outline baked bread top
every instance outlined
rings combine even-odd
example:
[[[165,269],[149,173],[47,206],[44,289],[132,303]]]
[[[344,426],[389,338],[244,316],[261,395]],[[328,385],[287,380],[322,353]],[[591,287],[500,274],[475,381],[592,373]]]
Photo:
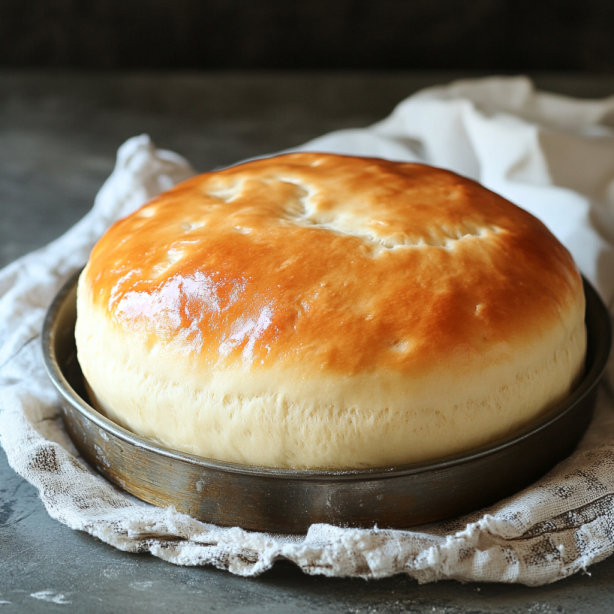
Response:
[[[585,353],[584,302],[581,279],[569,253],[536,218],[471,180],[425,165],[313,153],[297,153],[249,162],[222,171],[202,174],[171,189],[113,226],[97,244],[79,283],[77,335],[79,358],[97,405],[120,424],[172,447],[221,460],[280,467],[339,468],[391,465],[430,459],[465,450],[510,433],[568,394],[581,372]]]

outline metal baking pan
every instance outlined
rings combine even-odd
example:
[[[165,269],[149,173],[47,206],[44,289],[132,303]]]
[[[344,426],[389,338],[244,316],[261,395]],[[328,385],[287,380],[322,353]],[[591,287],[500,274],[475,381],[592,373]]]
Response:
[[[90,406],[77,359],[74,337],[77,274],[63,287],[50,307],[44,324],[43,347],[47,370],[60,395],[66,427],[73,441],[88,462],[110,481],[139,498],[160,507],[174,506],[177,510],[211,523],[267,532],[304,533],[312,523],[331,523],[339,526],[401,528],[456,516],[491,504],[522,489],[539,478],[573,451],[590,422],[595,404],[598,382],[605,368],[611,345],[611,326],[607,310],[590,283],[584,282],[587,305],[588,348],[585,376],[571,396],[528,427],[513,436],[472,451],[430,462],[395,467],[338,472],[333,471],[281,470],[220,462],[169,449],[132,433],[109,420]]]

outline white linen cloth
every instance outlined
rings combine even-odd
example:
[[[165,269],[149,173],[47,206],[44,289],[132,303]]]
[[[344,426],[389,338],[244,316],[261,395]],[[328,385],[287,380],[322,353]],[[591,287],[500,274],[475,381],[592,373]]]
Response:
[[[595,419],[577,451],[536,484],[494,506],[459,519],[406,530],[359,530],[314,524],[305,536],[269,535],[202,523],[171,509],[159,509],[139,501],[112,486],[82,462],[62,427],[57,396],[44,370],[39,340],[45,311],[63,281],[86,261],[91,247],[110,224],[195,171],[178,155],[156,149],[147,136],[132,138],[119,149],[116,168],[98,194],[92,212],[55,242],[14,262],[0,272],[0,439],[13,469],[37,487],[49,514],[72,528],[83,530],[124,551],[146,552],[179,565],[214,565],[240,575],[256,575],[270,568],[277,559],[290,559],[308,574],[376,578],[405,573],[424,583],[450,577],[463,581],[501,581],[537,585],[556,581],[614,553],[614,399],[610,381],[601,385]],[[403,101],[388,118],[370,128],[335,132],[297,149],[375,156],[406,161],[422,161],[470,176],[525,208],[545,222],[573,254],[584,274],[593,282],[611,309],[614,295],[614,97],[598,101],[581,101],[536,91],[526,78],[491,78],[426,89]]]

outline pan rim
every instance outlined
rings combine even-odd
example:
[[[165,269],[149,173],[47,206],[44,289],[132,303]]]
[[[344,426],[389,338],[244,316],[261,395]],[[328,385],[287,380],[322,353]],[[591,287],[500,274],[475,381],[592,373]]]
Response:
[[[113,436],[127,444],[159,455],[206,469],[255,477],[329,482],[334,481],[364,481],[393,478],[430,472],[434,473],[477,461],[517,445],[549,427],[562,418],[591,393],[602,377],[610,354],[612,333],[609,313],[601,298],[589,282],[583,277],[584,289],[587,300],[586,326],[589,344],[593,344],[593,359],[580,382],[567,398],[554,406],[533,422],[512,434],[478,448],[434,460],[404,465],[363,469],[331,470],[287,469],[245,465],[215,460],[168,448],[156,442],[137,435],[113,422],[89,405],[72,387],[58,361],[55,350],[55,341],[60,314],[70,296],[74,292],[81,269],[68,278],[51,303],[45,317],[42,334],[42,344],[45,367],[52,382],[62,397],[85,418],[95,424],[109,435]],[[589,303],[593,317],[589,319]]]

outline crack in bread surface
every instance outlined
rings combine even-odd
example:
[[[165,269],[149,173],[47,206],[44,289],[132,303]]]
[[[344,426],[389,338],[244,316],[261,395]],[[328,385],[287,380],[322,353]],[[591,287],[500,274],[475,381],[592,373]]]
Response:
[[[387,249],[394,249],[400,247],[437,247],[452,248],[456,241],[476,237],[483,237],[490,233],[501,231],[497,226],[485,224],[480,225],[468,220],[461,220],[452,226],[436,225],[419,229],[414,233],[398,232],[394,234],[386,234],[387,222],[379,219],[373,215],[373,211],[363,211],[363,207],[358,208],[359,215],[354,203],[354,209],[339,211],[334,208],[323,209],[317,205],[322,200],[321,196],[322,190],[291,176],[277,176],[273,178],[260,180],[265,189],[276,183],[290,185],[293,192],[286,195],[286,200],[278,214],[280,219],[301,226],[316,228],[344,235],[354,236]],[[226,185],[219,179],[214,190],[204,192],[204,196],[216,200],[220,199],[227,203],[249,196],[244,193],[245,182],[229,178]],[[235,231],[246,233],[252,232],[252,228],[236,226]],[[183,225],[187,226],[192,223],[184,220]]]

